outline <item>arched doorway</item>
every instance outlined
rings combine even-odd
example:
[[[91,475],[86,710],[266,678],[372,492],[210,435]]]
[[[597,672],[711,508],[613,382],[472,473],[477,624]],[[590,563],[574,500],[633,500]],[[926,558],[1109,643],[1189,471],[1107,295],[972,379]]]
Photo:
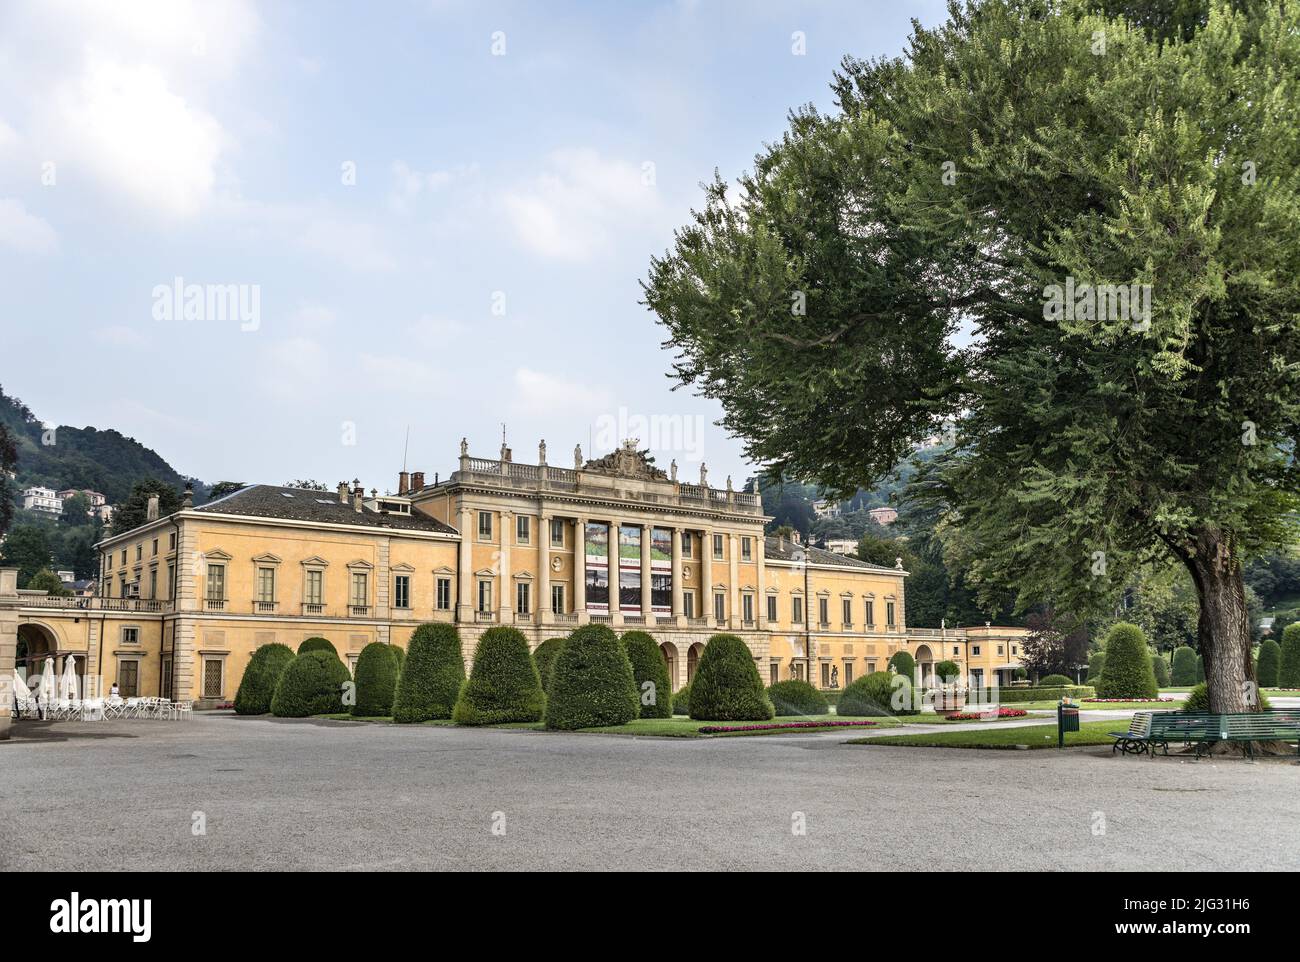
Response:
[[[698,666],[699,659],[703,651],[704,647],[702,643],[696,642],[689,647],[687,655],[687,684],[691,684]]]
[[[928,645],[921,644],[916,650],[914,657],[916,663],[919,682],[924,687],[932,687],[932,677],[934,673],[934,655]],[[913,678],[914,683],[918,680]]]
[[[675,645],[670,642],[662,642],[659,647],[661,654],[665,662],[672,690],[676,691],[678,687],[677,664],[678,653]]]

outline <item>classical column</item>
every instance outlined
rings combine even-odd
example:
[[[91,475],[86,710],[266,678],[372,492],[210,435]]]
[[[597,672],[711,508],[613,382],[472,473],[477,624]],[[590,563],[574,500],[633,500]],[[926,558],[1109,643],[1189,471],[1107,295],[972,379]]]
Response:
[[[755,556],[756,572],[756,604],[758,609],[756,613],[757,626],[760,630],[767,629],[767,608],[765,578],[765,538],[761,530],[755,538],[756,544]]]
[[[713,601],[713,540],[711,530],[707,527],[701,530],[701,597],[700,611],[696,615],[710,619],[708,624],[713,625],[712,619],[714,614]]]
[[[14,677],[16,663],[18,616],[12,606],[18,604],[17,568],[0,568],[0,678],[5,681],[0,687],[0,740],[9,739],[13,696],[8,690],[8,684]],[[92,675],[88,665],[86,674],[88,678]]]
[[[498,555],[498,577],[500,596],[498,607],[498,624],[513,624],[514,599],[513,576],[511,564],[510,543],[514,533],[514,513],[509,511],[501,511],[500,548]]]
[[[733,630],[741,627],[743,615],[740,606],[739,551],[739,535],[731,532],[728,539],[729,549],[728,623]]]
[[[684,621],[682,559],[682,532],[680,528],[674,527],[672,531],[671,606],[671,613],[679,627],[684,627]]]
[[[473,532],[471,528],[471,510],[463,504],[459,512],[459,525],[460,537],[458,557],[457,588],[457,621],[463,623],[473,623],[472,577],[472,544]]]
[[[540,625],[551,622],[550,599],[550,516],[543,513],[539,516],[538,547],[538,597],[535,601],[536,622]]]
[[[653,611],[652,584],[652,525],[642,523],[641,528],[640,563],[641,587],[641,610],[648,626],[651,622]]]
[[[620,599],[621,563],[619,537],[621,523],[616,519],[611,519],[608,523],[609,529],[607,553],[607,562],[609,590],[609,612],[611,625],[621,626],[623,622]]]
[[[589,620],[586,597],[586,568],[585,533],[587,518],[579,517],[574,520],[573,548],[574,552],[573,575],[574,579],[573,594],[573,610],[580,624],[586,624]]]

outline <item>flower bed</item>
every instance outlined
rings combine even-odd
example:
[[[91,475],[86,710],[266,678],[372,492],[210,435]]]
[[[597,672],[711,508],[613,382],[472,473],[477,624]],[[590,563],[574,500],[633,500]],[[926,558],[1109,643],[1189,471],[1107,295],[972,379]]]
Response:
[[[1086,698],[1082,699],[1083,702],[1092,703],[1121,703],[1144,702],[1174,702],[1176,699],[1169,697],[1159,697],[1155,698]]]
[[[976,720],[989,719],[990,712],[951,712],[944,715],[947,720]],[[1028,714],[1026,710],[1003,707],[998,708],[996,718],[1005,718],[1022,717]]]
[[[702,734],[709,734],[818,728],[859,727],[875,726],[877,723],[873,721],[806,721],[802,722],[794,722],[729,726],[702,726],[697,730]]]

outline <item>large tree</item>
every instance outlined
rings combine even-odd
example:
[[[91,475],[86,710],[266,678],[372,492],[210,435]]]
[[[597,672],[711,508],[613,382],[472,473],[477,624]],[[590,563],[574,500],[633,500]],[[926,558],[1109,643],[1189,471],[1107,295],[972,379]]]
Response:
[[[153,495],[159,495],[159,517],[165,517],[180,510],[180,496],[172,486],[155,478],[148,478],[134,483],[130,496],[114,508],[111,525],[112,533],[117,534],[131,530],[146,523],[149,497]]]
[[[1186,567],[1198,592],[1198,633],[1213,711],[1249,711],[1253,666],[1242,562],[1295,538],[1297,470],[1290,453],[1300,427],[1300,89],[1300,4],[1263,0],[1145,3],[1098,0],[970,0],[935,29],[914,28],[905,59],[845,63],[835,79],[836,113],[796,110],[784,139],[764,150],[734,196],[719,179],[666,255],[653,261],[644,292],[678,350],[675,374],[724,406],[724,425],[746,440],[748,456],[776,471],[846,492],[872,483],[913,446],[952,427],[952,445],[917,482],[944,509],[946,547],[985,591],[1013,587],[1022,610],[1045,601],[1078,614],[1103,612],[1144,563],[1163,555]],[[1135,310],[1123,311],[1115,290],[1100,304],[1088,296],[1096,285],[1133,285]]]

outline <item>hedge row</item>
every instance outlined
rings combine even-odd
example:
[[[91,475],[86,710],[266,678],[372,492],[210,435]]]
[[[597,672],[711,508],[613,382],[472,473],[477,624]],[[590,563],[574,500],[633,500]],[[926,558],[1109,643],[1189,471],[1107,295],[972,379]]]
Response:
[[[271,643],[260,646],[253,654],[241,680],[234,702],[235,713],[242,715],[259,715],[269,712],[276,687],[284,671],[296,656],[292,649],[281,643]]]
[[[540,679],[525,637],[517,628],[498,625],[484,632],[476,648],[470,676],[463,686],[452,713],[454,724],[471,726],[539,721],[546,705]]]
[[[643,706],[627,651],[615,633],[605,624],[588,624],[578,628],[566,639],[554,666],[546,700],[545,724],[548,729],[566,730],[623,725],[638,717]],[[655,645],[655,658],[660,657]]]
[[[334,652],[317,649],[300,653],[289,664],[281,676],[271,701],[271,713],[279,717],[307,717],[312,715],[343,712],[344,685],[351,681],[351,674]]]
[[[418,723],[430,720],[450,718],[465,679],[464,665],[459,634],[454,626],[446,624],[422,624],[414,631],[397,683],[392,711],[394,721],[400,723]]]

